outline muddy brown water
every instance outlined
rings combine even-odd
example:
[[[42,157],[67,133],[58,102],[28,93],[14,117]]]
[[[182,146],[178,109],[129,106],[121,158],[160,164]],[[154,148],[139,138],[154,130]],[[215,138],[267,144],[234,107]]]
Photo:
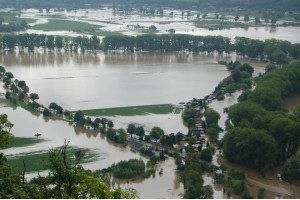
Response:
[[[11,131],[16,137],[33,137],[36,132],[42,134],[40,138],[46,139],[46,141],[29,147],[22,147],[4,150],[5,155],[12,155],[22,153],[28,153],[36,151],[47,151],[51,149],[62,145],[65,139],[71,141],[69,145],[84,148],[88,148],[97,153],[98,157],[93,162],[84,164],[82,165],[87,169],[95,170],[105,168],[121,160],[128,160],[132,158],[142,159],[146,162],[148,159],[138,153],[131,152],[129,147],[124,147],[123,145],[119,145],[111,141],[104,136],[96,132],[73,126],[64,121],[45,118],[40,115],[31,113],[26,111],[21,108],[12,108],[1,104],[0,107],[1,113],[6,113],[9,119],[14,125]],[[130,187],[137,189],[141,198],[168,198],[170,199],[181,198],[183,193],[183,185],[179,182],[177,174],[175,170],[176,166],[172,158],[168,158],[166,162],[161,162],[157,167],[159,171],[162,167],[164,172],[161,176],[156,171],[156,178],[151,178],[141,181],[129,183],[125,181],[117,181],[115,182],[123,188]],[[36,173],[27,174],[27,178],[31,178],[37,175]],[[46,170],[41,175],[47,175]]]
[[[235,54],[222,56],[194,54],[188,57],[177,53],[159,53],[111,54],[99,53],[95,54],[76,55],[60,54],[16,54],[0,55],[0,64],[6,67],[7,71],[11,71],[19,80],[25,80],[31,91],[40,94],[39,102],[45,105],[55,102],[71,110],[153,104],[172,103],[176,104],[182,101],[187,101],[194,97],[202,98],[212,92],[220,81],[229,75],[229,71],[223,66],[217,64],[217,60],[234,60],[239,59]],[[140,158],[147,160],[138,153],[132,153],[130,149],[114,143],[95,132],[72,126],[67,122],[45,118],[38,113],[30,113],[20,108],[1,106],[1,113],[6,113],[14,126],[12,133],[19,137],[33,137],[37,131],[48,141],[29,147],[10,149],[6,150],[5,154],[15,154],[36,151],[46,151],[54,147],[61,146],[65,138],[71,141],[71,145],[91,149],[100,155],[94,162],[83,164],[86,168],[94,170],[101,169],[121,160],[127,160],[131,158]],[[128,181],[115,180],[122,187],[132,187],[138,189],[142,198],[181,198],[184,191],[182,184],[178,182],[178,177],[175,171],[176,167],[173,159],[169,158],[166,162],[159,164],[158,168],[163,168],[164,172],[161,177],[156,172],[156,177],[141,181]],[[169,114],[165,115],[154,115],[123,117],[107,117],[114,121],[117,128],[121,127],[125,128],[130,122],[136,122],[145,126],[147,132],[154,126],[161,126],[167,134],[179,131],[186,133],[187,129],[182,123],[180,114]],[[210,105],[221,114],[220,124],[222,128],[227,115],[222,114],[223,108],[235,104],[239,93],[226,97],[225,101],[215,101]],[[253,60],[242,60],[248,62],[254,66],[256,74],[263,72],[266,64]],[[223,193],[221,187],[214,185],[215,198],[222,198]],[[212,184],[212,177],[204,175],[205,184]],[[213,161],[217,163],[216,156]]]
[[[290,96],[284,99],[283,103],[283,107],[284,107],[291,113],[293,112],[296,106],[300,105],[300,94],[296,94],[291,96]]]
[[[149,16],[136,14],[125,15],[113,14],[112,9],[108,8],[102,9],[81,9],[74,11],[68,11],[56,12],[52,9],[49,13],[41,13],[36,9],[27,9],[22,10],[21,17],[37,19],[37,23],[28,24],[32,26],[39,24],[47,23],[47,20],[53,15],[59,16],[62,19],[80,21],[103,26],[100,30],[120,32],[126,35],[137,35],[144,34],[139,29],[135,29],[134,26],[139,25],[147,29],[152,25],[156,26],[159,34],[166,34],[168,29],[175,29],[176,33],[181,34],[201,35],[202,36],[212,35],[216,36],[220,35],[234,40],[236,36],[262,40],[273,38],[283,40],[287,40],[293,43],[299,43],[300,41],[298,34],[300,27],[292,27],[294,26],[286,27],[252,27],[253,23],[250,28],[235,28],[211,31],[204,28],[198,28],[194,25],[193,20],[197,20],[196,15],[196,11],[192,11],[193,16],[187,17],[181,17],[181,10],[174,10],[164,9],[164,16]],[[68,30],[62,31],[52,31],[48,32],[30,29],[26,31],[30,33],[49,34],[60,35],[77,36],[78,34]],[[173,16],[168,15],[170,12],[174,12]],[[214,17],[213,13],[208,14]]]

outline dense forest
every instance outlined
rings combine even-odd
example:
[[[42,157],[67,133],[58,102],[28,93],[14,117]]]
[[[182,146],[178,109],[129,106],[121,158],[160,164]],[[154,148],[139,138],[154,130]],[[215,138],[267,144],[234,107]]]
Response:
[[[283,99],[289,95],[295,94],[300,91],[300,62],[295,62],[280,69],[275,68],[266,72],[266,74],[258,78],[257,83],[257,87],[252,91],[245,91],[239,98],[240,103],[233,106],[228,109],[227,133],[223,139],[224,155],[229,161],[238,163],[259,170],[263,173],[267,169],[277,166],[291,157],[295,160],[300,159],[292,156],[297,153],[299,147],[300,129],[300,120],[296,113],[292,114],[286,113],[282,107]],[[287,175],[283,178],[290,180],[291,175]],[[299,177],[299,173],[296,177],[297,169],[293,178]],[[288,174],[291,172],[283,172],[283,174]],[[289,168],[285,167],[286,171]]]
[[[72,9],[85,8],[99,8],[105,5],[121,5],[125,7],[140,7],[144,6],[155,7],[167,7],[183,9],[220,9],[236,7],[240,7],[244,10],[278,10],[282,11],[287,10],[296,10],[300,7],[300,2],[296,0],[227,0],[225,4],[223,0],[209,0],[211,1],[203,0],[166,0],[162,1],[156,0],[127,0],[124,6],[124,1],[120,0],[63,0],[65,1],[57,0],[52,0],[48,1],[44,0],[9,0],[11,1],[4,0],[0,0],[0,8],[66,8]]]

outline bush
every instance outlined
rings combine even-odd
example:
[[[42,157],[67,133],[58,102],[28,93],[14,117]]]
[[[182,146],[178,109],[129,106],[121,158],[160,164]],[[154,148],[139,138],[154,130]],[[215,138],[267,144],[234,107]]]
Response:
[[[221,94],[217,96],[217,100],[220,101],[225,99],[225,98],[224,94]]]
[[[244,180],[245,179],[245,175],[244,172],[237,170],[231,169],[228,174],[228,175],[237,180]]]
[[[143,160],[133,159],[131,159],[127,161],[121,161],[116,164],[114,164],[111,166],[114,177],[119,178],[126,179],[130,178],[134,178],[138,176],[141,176],[145,171],[145,164]]]
[[[205,149],[203,150],[202,150],[200,155],[200,159],[203,160],[210,162],[212,161],[212,153],[209,149]]]
[[[219,184],[221,184],[225,183],[225,179],[223,174],[215,174],[213,179],[214,179],[215,182]]]
[[[43,116],[50,116],[51,114],[49,110],[50,109],[45,108],[43,112]]]

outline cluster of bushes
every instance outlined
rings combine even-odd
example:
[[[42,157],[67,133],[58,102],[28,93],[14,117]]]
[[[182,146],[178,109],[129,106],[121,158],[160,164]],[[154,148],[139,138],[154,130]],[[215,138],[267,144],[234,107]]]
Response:
[[[111,172],[115,178],[126,179],[133,179],[139,177],[143,178],[147,178],[151,176],[153,174],[155,174],[155,169],[152,168],[148,169],[147,169],[145,164],[143,160],[139,159],[131,159],[127,161],[121,161],[117,163],[112,165],[108,168],[103,170],[105,172]]]
[[[168,135],[164,135],[160,138],[160,142],[162,145],[166,145],[170,147],[174,147],[173,146],[181,141],[182,141],[183,137],[183,133],[179,132],[175,133],[177,134],[172,133]]]
[[[117,130],[116,130],[112,128],[108,128],[106,132],[106,136],[110,139],[117,143],[122,143],[124,144],[126,142],[127,138],[127,134],[125,130],[121,128]]]
[[[231,75],[226,78],[216,87],[214,92],[217,96],[218,101],[219,100],[223,100],[224,98],[224,93],[229,93],[229,94],[233,93],[237,90],[242,90],[240,89],[246,90],[251,88],[252,87],[252,83],[251,78],[254,71],[253,67],[246,63],[242,65],[239,61],[227,63],[223,61],[218,63],[226,65],[229,70],[231,70]]]
[[[299,139],[300,121],[298,116],[294,114],[290,114],[282,108],[282,102],[284,97],[300,91],[300,61],[286,66],[281,69],[276,69],[269,72],[258,78],[255,90],[245,93],[241,102],[229,108],[227,126],[228,131],[223,140],[224,154],[229,161],[239,163],[258,170],[263,170],[278,165],[283,161],[292,156],[296,153],[299,147]]]
[[[142,126],[137,126],[136,128],[135,124],[132,124],[132,123],[128,125],[127,131],[131,136],[132,138],[132,135],[135,135],[139,136],[140,139],[143,139],[143,137],[145,134],[144,127]]]
[[[26,30],[26,29],[30,27],[28,26],[26,21],[22,20],[21,22],[12,21],[7,24],[3,24],[4,20],[4,18],[0,16],[0,32],[14,32]]]

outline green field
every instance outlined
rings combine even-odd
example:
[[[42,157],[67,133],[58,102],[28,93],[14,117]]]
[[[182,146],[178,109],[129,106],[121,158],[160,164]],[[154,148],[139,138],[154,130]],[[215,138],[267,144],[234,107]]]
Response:
[[[8,163],[11,167],[13,172],[23,172],[24,169],[23,164],[23,160],[25,161],[26,167],[26,173],[31,172],[45,170],[43,165],[47,164],[48,160],[48,153],[45,151],[36,151],[38,152],[33,152],[25,153],[14,155],[10,155],[6,156],[7,158]],[[89,149],[85,149],[72,147],[68,147],[67,155],[68,159],[68,164],[71,164],[75,162],[73,158],[76,151],[80,150],[81,151],[86,154],[85,155],[83,159],[82,159],[80,163],[86,163],[91,162],[97,159],[99,155],[95,152],[94,152]]]
[[[33,145],[38,143],[46,141],[44,140],[46,139],[36,138],[30,138],[20,137],[16,137],[12,139],[9,142],[9,148],[14,147],[21,147]]]
[[[88,30],[90,31],[85,31],[81,32],[81,33],[93,35],[98,36],[106,36],[119,35],[123,35],[122,32],[116,32],[101,30]]]
[[[49,31],[72,31],[79,32],[90,31],[99,28],[103,27],[104,26],[90,24],[88,23],[76,21],[68,20],[50,19],[49,18],[49,22],[44,24],[38,24],[32,27],[32,28],[36,30]]]
[[[148,34],[154,34],[160,32],[157,30],[143,29],[139,29],[140,34],[141,33]]]
[[[4,21],[5,22],[10,23],[8,22],[15,21],[18,23],[19,23],[24,20],[25,21],[28,23],[33,23],[37,21],[35,19],[27,18],[21,18],[14,16],[16,15],[4,13],[0,13],[0,17],[3,17]]]
[[[101,109],[83,110],[83,114],[90,116],[134,116],[138,115],[157,114],[167,114],[171,113],[175,111],[175,113],[180,113],[180,109],[175,106],[176,105],[168,104],[160,104],[158,105],[149,105],[135,106],[125,107],[109,108]]]

